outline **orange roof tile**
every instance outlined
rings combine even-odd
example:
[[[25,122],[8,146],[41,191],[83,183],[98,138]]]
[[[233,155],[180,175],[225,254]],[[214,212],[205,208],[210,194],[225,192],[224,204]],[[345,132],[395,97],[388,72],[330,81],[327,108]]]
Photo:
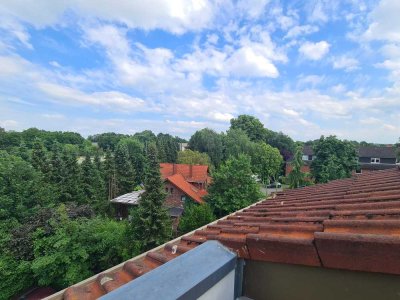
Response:
[[[160,170],[162,178],[164,179],[175,174],[180,174],[189,182],[207,182],[208,178],[208,165],[196,165],[182,164],[164,163],[160,163]]]
[[[201,229],[173,241],[169,244],[162,246],[126,263],[121,267],[100,275],[87,283],[79,284],[60,293],[66,299],[95,299],[100,293],[105,293],[114,288],[145,273],[208,240],[217,240],[236,251],[239,256],[246,259],[362,271],[395,274],[400,275],[400,170],[396,168],[358,175],[349,179],[337,180],[327,183],[281,192],[271,199],[267,199],[206,226]]]
[[[186,181],[184,177],[180,174],[174,174],[174,175],[167,177],[166,180],[168,181],[178,188],[195,201],[199,203],[204,203],[203,199],[202,201],[202,196],[204,196],[203,192],[200,193],[199,189],[198,189]]]

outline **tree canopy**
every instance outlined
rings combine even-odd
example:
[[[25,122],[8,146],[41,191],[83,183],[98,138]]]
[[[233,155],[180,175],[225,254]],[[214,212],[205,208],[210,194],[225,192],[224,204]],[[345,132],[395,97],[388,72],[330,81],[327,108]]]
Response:
[[[206,165],[211,166],[211,162],[210,158],[207,153],[202,153],[197,151],[193,151],[189,149],[186,149],[188,150],[178,152],[177,163],[183,164],[198,165]]]
[[[206,128],[195,132],[190,139],[188,145],[189,149],[203,153],[207,153],[210,158],[212,163],[216,166],[219,166],[223,158],[223,136],[211,129]]]
[[[264,195],[260,192],[260,188],[253,176],[250,159],[248,156],[241,154],[237,158],[231,157],[216,170],[213,175],[213,181],[208,190],[208,194],[205,198],[207,202],[213,209],[217,217],[220,217],[238,210],[251,204],[260,199]]]
[[[311,165],[311,172],[317,183],[324,183],[336,179],[346,178],[351,176],[352,172],[356,169],[358,164],[357,159],[358,157],[354,145],[350,142],[346,141],[342,141],[333,136],[326,137],[322,136],[313,146],[314,155],[316,156]]]
[[[252,162],[252,166],[253,172],[259,176],[263,183],[268,183],[271,178],[275,180],[277,177],[283,163],[282,157],[278,149],[271,146],[267,144],[262,142],[263,143],[256,143],[253,148],[251,158]]]

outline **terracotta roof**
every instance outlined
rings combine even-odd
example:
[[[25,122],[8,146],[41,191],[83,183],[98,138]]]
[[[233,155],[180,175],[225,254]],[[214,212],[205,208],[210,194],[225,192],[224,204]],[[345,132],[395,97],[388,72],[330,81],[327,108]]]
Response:
[[[182,164],[164,163],[160,163],[160,170],[162,178],[165,179],[170,176],[176,174],[180,174],[189,182],[207,182],[208,176],[208,165],[196,165]]]
[[[204,202],[201,198],[205,195],[202,191],[201,194],[199,190],[191,184],[186,181],[184,177],[180,174],[176,174],[166,178],[166,180],[173,184],[175,186],[182,191],[187,195],[194,200],[199,203],[203,203]]]
[[[327,183],[282,192],[277,194],[275,198],[262,201],[254,205],[168,243],[75,286],[69,288],[64,292],[60,292],[64,299],[94,299],[128,282],[185,252],[190,250],[208,240],[218,240],[228,247],[236,251],[239,257],[254,260],[352,270],[396,274],[400,275],[400,169],[392,169],[361,174],[349,179],[337,180]]]

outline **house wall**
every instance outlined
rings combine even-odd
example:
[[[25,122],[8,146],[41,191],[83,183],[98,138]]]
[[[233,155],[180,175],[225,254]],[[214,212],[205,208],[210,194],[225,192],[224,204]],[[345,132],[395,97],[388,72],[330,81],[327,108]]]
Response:
[[[396,159],[394,158],[381,158],[380,161],[380,163],[385,164],[394,164],[396,163]],[[371,161],[371,157],[360,157],[359,160],[360,163],[370,163]]]
[[[285,176],[289,175],[293,169],[293,167],[290,163],[286,163]],[[301,172],[306,173],[310,173],[311,171],[310,166],[306,165],[303,165],[301,168]]]
[[[252,299],[285,300],[289,299],[294,300],[318,300],[322,299],[327,300],[347,299],[356,300],[367,300],[380,299],[391,300],[399,299],[400,287],[400,276],[377,273],[360,272],[295,265],[272,263],[251,260],[245,262],[243,285],[243,295]]]
[[[168,194],[168,195],[165,201],[165,206],[168,207],[183,207],[184,203],[182,200],[182,196],[186,196],[187,197],[185,193],[184,193],[169,182],[165,182],[164,187],[165,185],[165,190]],[[171,191],[172,188],[172,193]]]

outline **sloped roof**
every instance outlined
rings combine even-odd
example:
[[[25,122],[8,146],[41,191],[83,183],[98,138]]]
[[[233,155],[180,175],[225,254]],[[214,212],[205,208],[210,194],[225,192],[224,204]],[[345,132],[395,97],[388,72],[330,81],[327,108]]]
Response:
[[[312,146],[304,145],[303,148],[303,154],[306,155],[314,155],[314,152]]]
[[[141,194],[143,194],[145,190],[138,190],[140,191],[135,191],[125,194],[119,196],[115,198],[110,200],[110,202],[117,203],[127,204],[134,205],[138,205],[140,198]]]
[[[358,151],[359,157],[367,157],[386,158],[396,158],[396,148],[393,146],[382,147],[374,146],[365,146],[363,147],[359,147]]]
[[[208,240],[217,240],[237,252],[238,256],[246,259],[361,271],[386,273],[400,275],[400,170],[397,168],[361,174],[349,179],[337,180],[328,183],[280,192],[275,198],[265,200],[168,243],[139,256],[112,269],[59,293],[61,299],[95,299],[107,293],[203,243]]]
[[[195,201],[199,203],[203,203],[204,201],[200,198],[205,195],[200,193],[199,194],[199,190],[191,184],[186,181],[184,177],[180,174],[174,174],[174,175],[167,177],[166,180],[168,181],[178,188]]]
[[[164,163],[160,163],[160,170],[162,178],[165,179],[170,176],[176,174],[180,174],[189,182],[206,182],[208,178],[208,165],[196,165],[182,164]]]

